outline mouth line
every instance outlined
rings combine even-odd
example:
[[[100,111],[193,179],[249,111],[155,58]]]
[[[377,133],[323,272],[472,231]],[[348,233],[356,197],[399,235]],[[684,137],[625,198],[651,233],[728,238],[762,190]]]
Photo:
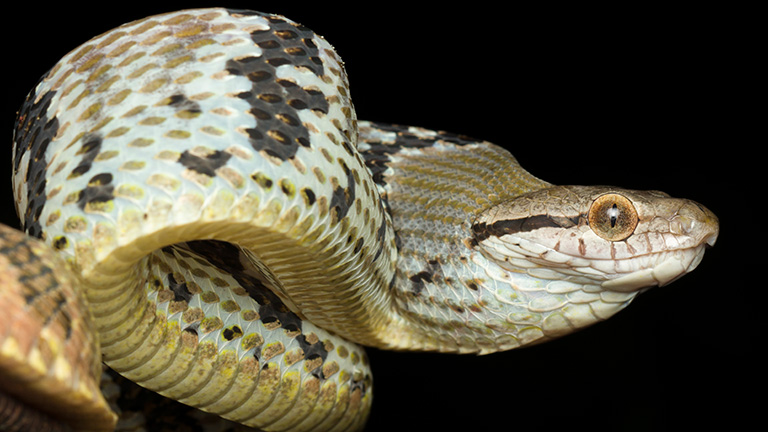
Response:
[[[601,285],[604,289],[619,292],[629,292],[636,291],[642,288],[653,286],[665,286],[695,269],[701,261],[705,250],[708,249],[707,244],[701,244],[692,248],[679,249],[685,251],[693,250],[693,254],[675,254],[653,267],[640,270],[623,275],[603,282]]]

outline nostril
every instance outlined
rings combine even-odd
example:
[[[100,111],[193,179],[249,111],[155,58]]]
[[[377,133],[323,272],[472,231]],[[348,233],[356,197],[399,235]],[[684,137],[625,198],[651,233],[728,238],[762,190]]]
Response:
[[[696,225],[695,219],[682,215],[678,213],[670,222],[670,230],[673,234],[682,235],[689,235],[694,229]]]
[[[719,225],[717,217],[708,209],[695,201],[690,201],[686,200],[676,213],[670,223],[670,231],[677,234],[682,234],[692,236],[700,240],[700,244],[705,244],[710,247],[715,245],[719,232]]]

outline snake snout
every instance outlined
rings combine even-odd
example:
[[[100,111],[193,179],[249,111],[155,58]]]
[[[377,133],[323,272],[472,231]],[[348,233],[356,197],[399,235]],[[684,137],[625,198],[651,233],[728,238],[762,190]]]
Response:
[[[685,200],[671,219],[670,230],[675,234],[688,236],[694,239],[696,245],[706,245],[710,247],[714,246],[719,233],[719,222],[717,216],[711,211],[702,205],[694,201]]]

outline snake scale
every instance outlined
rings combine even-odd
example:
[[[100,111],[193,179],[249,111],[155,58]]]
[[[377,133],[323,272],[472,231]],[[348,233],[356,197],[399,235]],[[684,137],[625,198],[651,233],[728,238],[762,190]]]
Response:
[[[119,391],[124,378],[182,403],[250,427],[278,431],[361,430],[372,402],[372,373],[363,347],[483,354],[544,342],[611,317],[647,287],[666,284],[695,268],[718,234],[718,218],[701,205],[654,191],[634,191],[602,186],[556,186],[530,175],[504,148],[451,133],[357,120],[342,62],[324,38],[284,17],[242,10],[198,9],[158,15],[124,25],[96,37],[67,54],[41,80],[20,109],[14,134],[13,189],[25,234],[6,227],[0,231],[1,311],[11,318],[0,321],[0,419],[7,429],[104,430],[140,428],[143,413],[120,405],[137,389]],[[181,421],[211,422],[195,411]],[[102,375],[102,361],[120,376]]]

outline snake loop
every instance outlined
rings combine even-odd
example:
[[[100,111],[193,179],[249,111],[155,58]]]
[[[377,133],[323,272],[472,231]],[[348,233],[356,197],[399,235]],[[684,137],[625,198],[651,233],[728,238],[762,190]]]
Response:
[[[372,374],[362,345],[381,348],[467,353],[488,353],[546,341],[603,320],[622,309],[644,288],[665,284],[693,269],[717,236],[717,217],[698,204],[659,193],[600,187],[552,185],[527,173],[507,151],[492,144],[449,133],[357,120],[342,62],[325,39],[287,18],[249,11],[198,9],[164,14],[129,23],[90,40],[63,57],[42,79],[21,108],[14,136],[13,187],[22,224],[29,237],[5,229],[0,237],[4,277],[2,307],[31,324],[0,331],[0,376],[14,380],[0,392],[28,406],[39,400],[25,383],[50,375],[61,378],[57,388],[71,391],[70,401],[36,406],[48,416],[82,430],[111,430],[116,419],[97,389],[99,359],[122,376],[164,396],[246,426],[278,431],[361,430],[372,402]],[[105,378],[104,391],[109,397],[122,378]],[[122,424],[134,421],[129,410],[115,406]],[[76,405],[83,405],[85,414],[71,415]],[[87,360],[76,367],[72,356]]]

